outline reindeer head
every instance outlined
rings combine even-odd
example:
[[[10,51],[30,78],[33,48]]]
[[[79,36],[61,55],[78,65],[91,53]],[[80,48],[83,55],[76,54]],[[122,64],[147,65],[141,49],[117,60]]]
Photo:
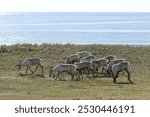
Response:
[[[21,64],[18,64],[14,66],[17,67],[19,71],[21,68]]]
[[[22,67],[21,63],[22,64],[23,63],[19,60],[18,59],[19,63],[14,66],[18,68],[19,71]]]
[[[54,76],[53,75],[53,72],[52,67],[50,67],[49,76],[50,77]]]

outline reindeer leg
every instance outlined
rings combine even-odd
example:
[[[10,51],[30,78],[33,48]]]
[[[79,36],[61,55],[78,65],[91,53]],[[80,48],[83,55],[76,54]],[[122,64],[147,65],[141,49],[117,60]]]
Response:
[[[103,65],[102,67],[102,69],[101,73],[103,73],[105,69]]]
[[[65,81],[64,74],[62,72],[61,77],[61,78],[64,82]]]
[[[39,63],[38,65],[41,67],[42,71],[42,75],[44,75],[44,73],[43,66]]]
[[[62,81],[62,78],[59,76],[60,74],[56,76]]]
[[[116,78],[117,80],[116,76],[118,75],[114,75],[112,72],[113,82],[116,83]],[[118,73],[117,72],[117,74],[118,74]]]
[[[87,68],[87,77],[91,79],[89,75],[90,74],[90,70],[91,69]]]
[[[32,73],[32,74],[35,73],[38,68],[38,66],[36,66],[36,68]]]
[[[94,71],[92,70],[91,70],[93,78],[95,79]]]
[[[113,76],[113,82],[116,83],[116,77]]]
[[[29,66],[29,70],[33,73],[30,74],[36,73],[34,72],[38,69],[37,65],[34,71],[33,72]]]
[[[74,75],[71,73],[70,72],[71,78],[71,82],[74,78]]]
[[[77,74],[79,78],[81,76],[82,81],[83,80],[83,76],[82,71],[81,69]]]
[[[26,74],[27,74],[29,67],[27,67],[26,70]]]
[[[79,81],[81,78],[79,73],[77,71],[75,75],[76,77],[76,81]],[[74,75],[73,76],[74,78]]]
[[[128,81],[133,84],[134,84],[133,80],[132,82],[130,78],[130,73],[128,69],[125,69],[126,73],[127,71],[128,77]]]
[[[88,68],[88,73],[91,74],[92,74],[92,75],[95,80],[94,70],[90,68]],[[91,79],[90,75],[89,77]]]
[[[95,70],[98,75],[99,70],[98,66]]]

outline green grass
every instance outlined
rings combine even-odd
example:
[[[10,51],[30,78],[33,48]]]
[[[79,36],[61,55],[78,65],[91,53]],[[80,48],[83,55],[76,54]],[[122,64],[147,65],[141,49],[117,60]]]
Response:
[[[1,46],[0,47],[0,99],[72,99],[97,99],[95,100],[104,99],[150,99],[150,56],[150,46],[131,46],[109,45],[69,45],[71,44],[63,45],[56,44],[54,45],[45,44],[39,45],[34,45],[25,44],[21,45]],[[123,58],[130,62],[131,79],[136,83],[134,84],[128,84],[127,78],[124,76],[120,76],[117,80],[118,84],[113,84],[112,78],[102,77],[98,77],[95,79],[88,79],[84,78],[83,80],[79,81],[70,81],[70,76],[68,75],[65,76],[66,81],[62,81],[51,79],[53,78],[48,77],[48,73],[51,66],[53,67],[59,63],[63,63],[66,56],[73,54],[78,51],[85,51],[85,50],[90,52],[98,58],[101,58],[107,55],[114,55],[118,58]],[[43,60],[45,78],[39,76],[41,69],[37,69],[39,70],[33,75],[24,76],[18,75],[21,73],[25,73],[25,69],[19,71],[15,68],[15,64],[17,64],[18,60],[22,60],[30,57],[41,57]]]

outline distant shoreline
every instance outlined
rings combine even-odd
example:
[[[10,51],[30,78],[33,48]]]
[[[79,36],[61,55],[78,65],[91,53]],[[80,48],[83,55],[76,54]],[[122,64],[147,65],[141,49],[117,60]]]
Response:
[[[145,44],[140,45],[136,44],[76,44],[68,43],[64,44],[56,43],[44,43],[40,44],[34,43],[35,44],[29,43],[25,43],[21,44],[15,43],[17,44],[0,44],[0,47],[5,46],[12,46],[21,45],[19,46],[26,45],[35,46],[35,45],[39,46],[46,45],[68,45],[81,46],[85,46],[83,45],[88,46],[96,45],[97,47],[97,45],[108,46],[128,46],[135,47],[133,46],[138,47],[143,47],[141,46],[146,47],[150,46],[150,44],[144,45]]]

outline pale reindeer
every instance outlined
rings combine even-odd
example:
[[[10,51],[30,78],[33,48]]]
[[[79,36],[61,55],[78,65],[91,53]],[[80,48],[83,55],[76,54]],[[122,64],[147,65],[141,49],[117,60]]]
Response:
[[[79,73],[82,79],[83,79],[83,77],[82,72],[86,70],[87,70],[88,74],[87,72],[87,77],[89,77],[89,75],[91,72],[93,76],[95,79],[94,74],[94,67],[92,63],[85,61],[87,62],[78,63],[74,64],[77,66],[77,70]]]
[[[106,56],[103,58],[108,60],[108,63],[107,64],[111,63],[109,62],[116,59],[116,56],[112,55],[107,55],[109,56]]]
[[[116,80],[118,76],[119,72],[126,71],[128,75],[128,81],[131,83],[133,83],[130,78],[130,74],[129,67],[130,66],[129,62],[124,61],[113,65],[111,69],[112,69],[113,82],[116,83]]]
[[[95,57],[97,56],[91,55],[81,58],[80,63],[85,62],[89,62],[97,58]]]
[[[90,62],[93,64],[94,68],[94,72],[98,72],[99,68],[102,67],[102,69],[101,73],[103,73],[105,71],[105,67],[107,67],[108,60],[103,58],[101,59],[95,59]]]
[[[112,72],[111,69],[112,71],[112,66],[115,64],[125,61],[125,59],[114,59],[116,60],[111,60],[107,66],[107,72],[108,76],[112,76]]]
[[[60,64],[54,67],[55,68],[50,69],[49,73],[49,77],[51,77],[55,78],[55,81],[58,77],[60,80],[66,80],[64,78],[60,77],[61,74],[65,72],[71,75],[72,79],[71,80],[75,79],[73,78],[76,77],[76,80],[79,80],[80,76],[77,70],[77,66],[72,64]]]
[[[91,53],[87,51],[82,51],[74,53],[80,56],[80,58],[81,58],[91,55]]]
[[[28,72],[29,69],[32,73],[32,74],[35,73],[38,68],[38,66],[40,66],[42,70],[42,75],[44,75],[43,70],[43,65],[41,64],[42,60],[41,58],[28,58],[24,60],[23,61],[16,65],[14,66],[18,67],[18,71],[19,70],[25,67],[26,67],[26,75]],[[30,67],[32,66],[36,66],[36,68],[33,72]]]
[[[79,62],[80,60],[80,56],[76,54],[68,56],[67,57],[65,61],[65,64],[74,64],[75,62]]]

